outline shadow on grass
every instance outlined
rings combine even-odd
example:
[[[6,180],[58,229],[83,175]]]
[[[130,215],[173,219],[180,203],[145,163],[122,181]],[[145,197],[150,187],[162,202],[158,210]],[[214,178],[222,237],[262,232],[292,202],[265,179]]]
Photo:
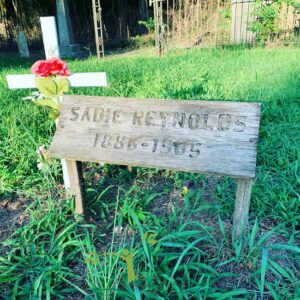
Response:
[[[17,56],[10,56],[4,55],[6,56],[0,56],[0,71],[7,69],[14,68],[27,68],[30,70],[31,65],[36,61],[36,59],[31,57],[29,58],[21,58]]]

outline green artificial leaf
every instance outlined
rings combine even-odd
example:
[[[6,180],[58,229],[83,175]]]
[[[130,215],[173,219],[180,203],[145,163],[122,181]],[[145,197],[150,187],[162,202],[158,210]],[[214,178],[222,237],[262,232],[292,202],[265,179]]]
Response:
[[[59,116],[59,112],[55,110],[53,110],[49,112],[49,116],[53,121],[57,121],[56,120]]]
[[[57,95],[57,85],[54,79],[50,77],[36,77],[35,80],[36,85],[39,90],[44,96],[49,97],[56,97]]]
[[[57,82],[57,96],[61,96],[63,93],[68,91],[69,89],[69,83],[67,78],[60,78]]]
[[[61,105],[56,103],[55,102],[54,100],[50,99],[40,99],[34,102],[36,103],[36,104],[40,106],[46,106],[51,108],[57,111],[59,111]]]

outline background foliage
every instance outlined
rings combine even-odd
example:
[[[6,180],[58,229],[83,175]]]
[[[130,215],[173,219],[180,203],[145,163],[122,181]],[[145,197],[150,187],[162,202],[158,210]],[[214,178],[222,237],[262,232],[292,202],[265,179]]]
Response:
[[[258,43],[263,44],[269,39],[272,39],[280,30],[279,21],[280,13],[282,8],[282,4],[291,5],[295,7],[299,12],[300,8],[300,3],[290,0],[275,0],[271,1],[261,0],[255,0],[255,6],[253,14],[257,17],[255,21],[251,26],[251,30],[257,34],[256,39]]]
[[[0,0],[0,50],[2,38],[2,47],[5,47],[6,38],[9,38],[10,45],[15,47],[14,40],[18,30],[24,30],[29,40],[30,46],[41,47],[42,45],[41,41],[40,16],[55,16],[55,0],[48,1],[44,0],[39,1],[35,0]],[[107,41],[106,45],[113,44],[122,45],[121,42],[129,37],[133,37],[147,32],[144,26],[138,24],[138,20],[145,20],[145,13],[141,9],[140,3],[146,0],[101,0],[102,12],[104,27],[104,37]],[[92,0],[73,0],[69,2],[70,13],[75,41],[81,43],[90,48],[94,49],[94,33],[92,7]],[[8,32],[5,34],[4,26]]]

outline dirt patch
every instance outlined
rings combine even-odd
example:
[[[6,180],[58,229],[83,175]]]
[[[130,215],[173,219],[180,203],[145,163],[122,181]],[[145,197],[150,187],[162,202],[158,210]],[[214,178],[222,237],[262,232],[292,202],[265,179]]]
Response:
[[[23,198],[18,195],[13,193],[14,194],[3,196],[0,200],[0,242],[2,242],[10,236],[16,229],[21,227],[27,224],[29,218],[29,214],[26,209],[31,200]],[[4,247],[0,247],[0,255],[4,255],[5,251]]]

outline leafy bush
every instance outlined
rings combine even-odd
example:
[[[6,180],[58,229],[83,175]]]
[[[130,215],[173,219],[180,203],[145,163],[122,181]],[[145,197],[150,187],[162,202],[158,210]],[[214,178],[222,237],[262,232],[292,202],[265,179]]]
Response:
[[[138,21],[138,24],[141,25],[145,26],[148,29],[149,33],[154,33],[155,29],[155,25],[154,20],[153,18],[149,18],[147,21],[143,21],[143,20]]]
[[[128,47],[133,48],[131,49],[136,49],[146,47],[151,47],[155,45],[155,43],[154,36],[149,34],[150,35],[139,35],[134,37],[130,37],[128,40]]]
[[[264,44],[268,39],[273,37],[279,30],[278,21],[280,14],[281,4],[285,3],[292,6],[292,1],[288,0],[276,0],[270,1],[260,0],[256,0],[253,14],[256,16],[256,20],[255,20],[250,28],[252,31],[256,33],[256,41],[260,44]],[[299,5],[295,3],[294,6]]]
[[[268,38],[277,32],[276,20],[277,20],[280,11],[280,7],[277,2],[267,3],[260,3],[263,1],[259,1],[259,3],[256,8],[255,10],[255,14],[257,17],[256,21],[253,24],[251,28],[253,32],[254,32],[258,35],[256,35],[257,42],[262,43],[266,42]]]

